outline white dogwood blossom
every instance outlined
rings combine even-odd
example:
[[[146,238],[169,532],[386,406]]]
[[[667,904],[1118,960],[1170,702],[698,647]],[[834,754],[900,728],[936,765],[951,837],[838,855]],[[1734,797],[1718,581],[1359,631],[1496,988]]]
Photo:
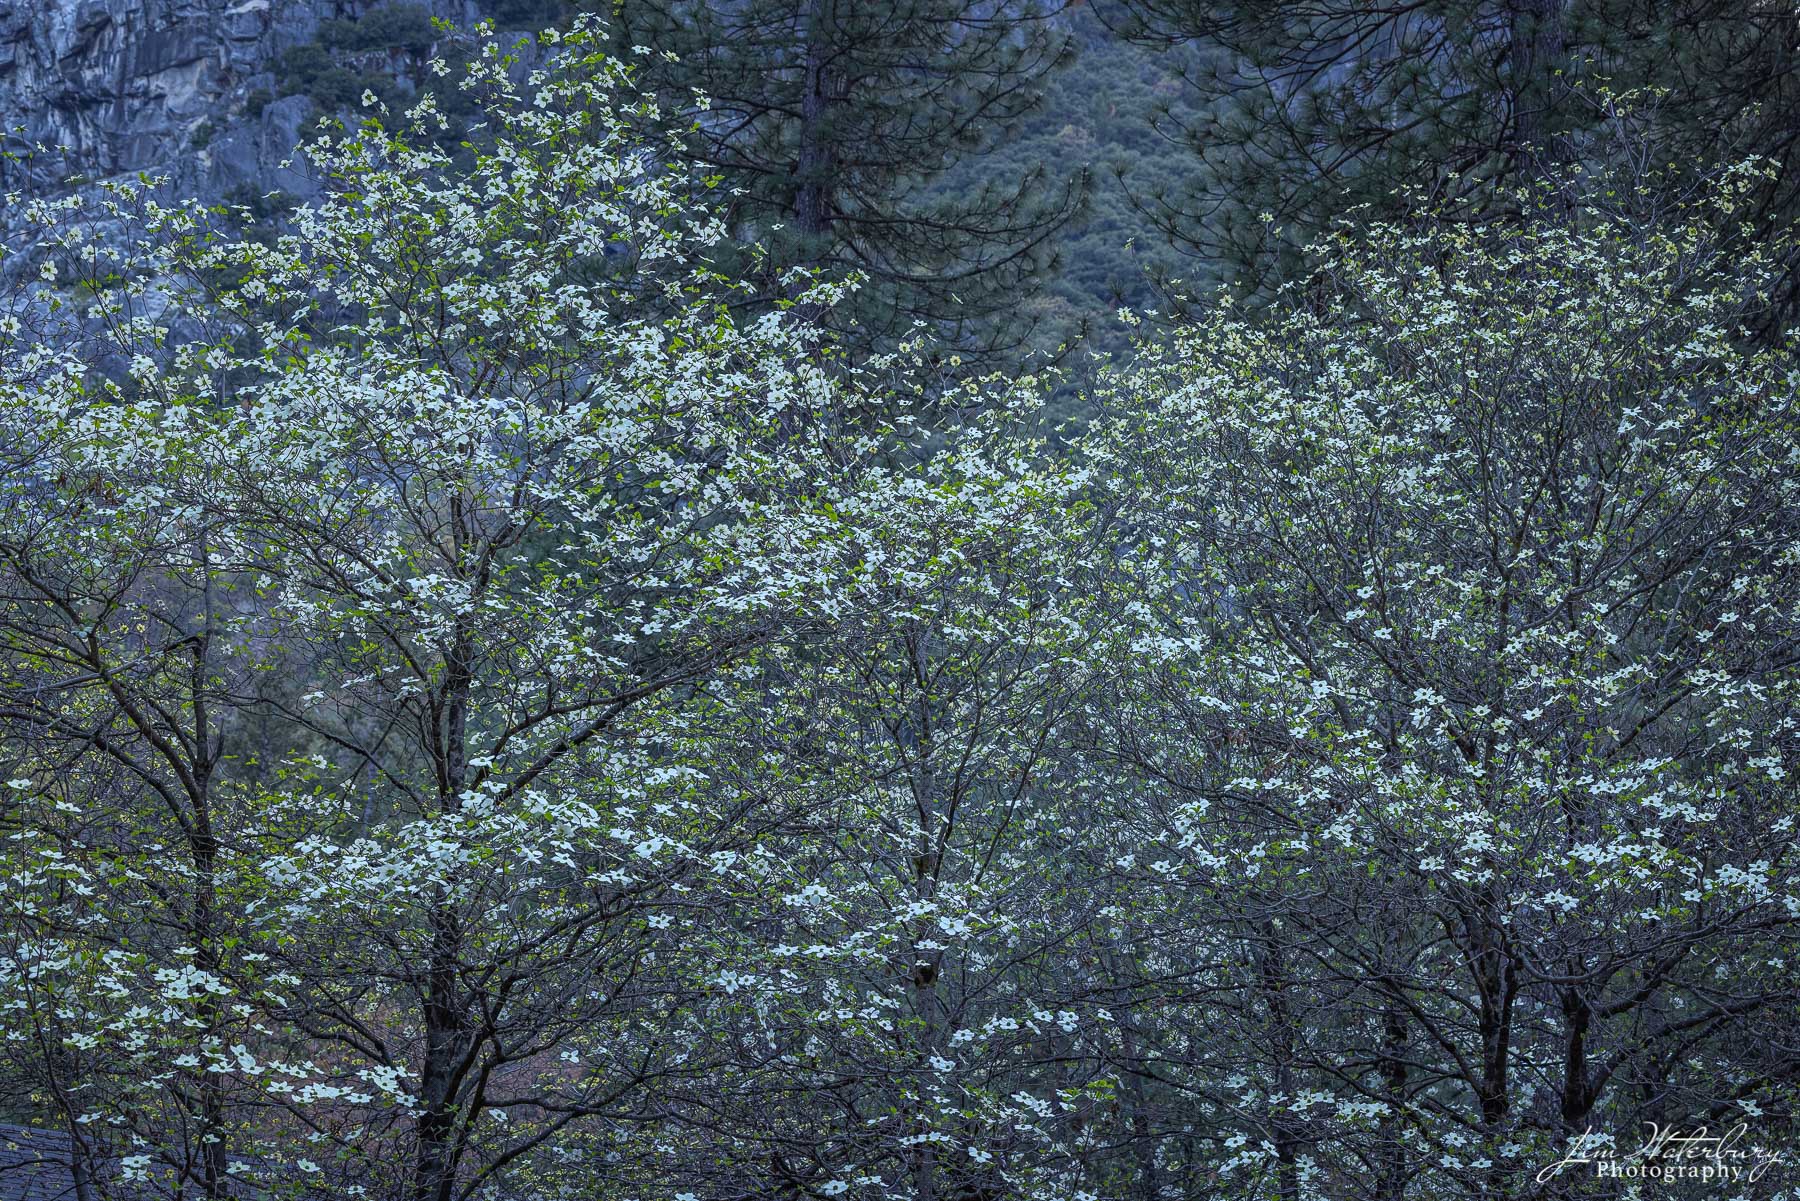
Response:
[[[1167,808],[1166,828],[1145,822],[1194,893],[1191,945],[1210,1042],[1174,1035],[1198,1119],[1241,1124],[1234,1159],[1195,1150],[1188,1169],[1220,1171],[1222,1196],[1507,1196],[1587,1128],[1623,1130],[1645,1089],[1682,1114],[1729,1112],[1791,1094],[1747,1030],[1775,1039],[1796,981],[1766,964],[1800,912],[1791,818],[1800,679],[1788,650],[1799,631],[1800,381],[1784,352],[1757,349],[1736,318],[1769,282],[1769,260],[1726,257],[1696,211],[1680,227],[1648,232],[1598,214],[1510,228],[1348,230],[1321,251],[1320,292],[1260,324],[1222,313],[1155,347],[1114,383],[1114,414],[1093,446],[1137,517],[1141,553],[1178,585],[1160,600],[1134,742],[1146,814]],[[1734,205],[1756,175],[1731,172],[1696,205]]]

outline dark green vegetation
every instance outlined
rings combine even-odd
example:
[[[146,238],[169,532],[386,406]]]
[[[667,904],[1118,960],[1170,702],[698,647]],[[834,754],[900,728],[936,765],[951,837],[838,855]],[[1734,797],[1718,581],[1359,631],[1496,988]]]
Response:
[[[417,84],[419,71],[439,40],[427,11],[417,5],[401,4],[375,9],[359,20],[339,19],[323,23],[316,41],[286,51],[277,65],[277,83],[284,95],[306,95],[327,113],[358,107],[365,92],[371,92],[390,105],[401,103]]]
[[[1354,1],[1222,3],[1207,0],[1127,0],[1104,9],[1115,28],[1149,50],[1184,46],[1204,50],[1203,66],[1183,73],[1188,111],[1166,106],[1154,121],[1189,167],[1168,187],[1144,196],[1163,235],[1216,269],[1236,295],[1260,297],[1304,269],[1302,247],[1352,209],[1462,221],[1516,216],[1509,188],[1603,165],[1661,174],[1666,196],[1694,186],[1717,163],[1765,155],[1774,169],[1758,189],[1744,234],[1762,240],[1800,213],[1800,149],[1792,135],[1800,114],[1800,25],[1792,6],[1716,0],[1671,5],[1655,0],[1431,0],[1419,4],[1379,5]],[[1784,315],[1793,311],[1796,282],[1791,268],[1779,288]]]
[[[832,316],[863,349],[890,349],[922,324],[968,368],[1005,366],[1030,353],[1055,357],[1075,346],[1117,353],[1128,342],[1116,312],[1158,307],[1157,282],[1181,284],[1192,273],[1131,196],[1173,184],[1179,173],[1146,115],[1159,103],[1183,110],[1181,72],[1193,53],[1151,51],[1114,35],[1086,9],[1024,9],[968,28],[966,3],[919,3],[886,7],[781,3],[698,5],[678,2],[621,4],[612,15],[615,47],[656,51],[637,58],[644,82],[668,98],[672,129],[692,124],[695,88],[712,99],[686,149],[714,165],[736,196],[729,210],[748,252],[737,271],[757,275],[770,302],[785,297],[782,275],[790,267],[859,272],[867,281],[857,301]],[[395,5],[356,21],[329,22],[316,43],[287,52],[280,71],[282,93],[308,95],[325,111],[355,110],[367,90],[393,108],[416,88],[430,52],[456,60],[458,42],[415,6]],[[578,7],[558,0],[495,0],[486,10],[502,29],[566,22]],[[811,75],[821,94],[807,115],[807,56],[831,69]],[[748,246],[763,256],[751,268]]]
[[[1216,294],[1257,301],[1306,272],[1305,244],[1352,211],[1459,221],[1505,216],[1504,189],[1554,172],[1617,165],[1658,174],[1675,194],[1715,163],[1766,154],[1776,168],[1759,190],[1744,236],[1762,239],[1800,211],[1795,122],[1796,19],[1774,6],[1716,2],[1676,7],[1635,0],[1441,0],[1394,9],[1343,0],[1322,4],[1128,0],[1073,5],[922,0],[877,6],[822,0],[621,0],[606,7],[566,0],[486,0],[484,12],[504,30],[563,25],[580,10],[604,7],[620,52],[643,46],[639,80],[663,96],[672,128],[692,123],[695,90],[713,97],[686,149],[719,169],[739,239],[760,249],[756,269],[767,302],[781,302],[790,266],[861,273],[867,280],[859,300],[834,318],[864,351],[890,349],[921,322],[970,369],[998,367],[1075,346],[1115,354],[1128,343],[1117,309],[1173,311]],[[325,24],[316,43],[290,50],[280,62],[279,90],[311,97],[323,111],[354,110],[367,91],[394,107],[420,86],[429,55],[457,56],[457,39],[414,4],[398,3]],[[467,116],[467,100],[443,96],[451,115]],[[1780,287],[1791,309],[1793,272]]]
[[[360,7],[284,59],[279,81],[327,117],[299,198],[248,187],[177,209],[119,187],[31,207],[39,257],[0,290],[0,1112],[61,1139],[64,1188],[79,1200],[647,1201],[1688,1201],[1790,1199],[1800,1083],[1800,372],[1795,369],[1786,87],[1800,26],[1786,13],[1533,0],[1382,5],[1121,0],[1073,8],[942,0],[622,0],[605,25],[569,5],[509,0],[488,10],[514,32],[451,29],[411,6]],[[1579,1158],[1590,1133],[1631,1154],[1646,1124],[1733,1154],[1644,1190]]]

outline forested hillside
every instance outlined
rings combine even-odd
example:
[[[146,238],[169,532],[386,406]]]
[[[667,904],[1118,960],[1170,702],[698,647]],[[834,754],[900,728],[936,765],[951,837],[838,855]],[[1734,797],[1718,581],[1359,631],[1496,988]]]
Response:
[[[959,0],[49,1],[0,16],[6,210],[0,225],[0,1199],[344,1201],[1618,1201],[1794,1198],[1800,1090],[1800,364],[1795,361],[1794,14],[1771,7],[1562,0],[976,3]]]

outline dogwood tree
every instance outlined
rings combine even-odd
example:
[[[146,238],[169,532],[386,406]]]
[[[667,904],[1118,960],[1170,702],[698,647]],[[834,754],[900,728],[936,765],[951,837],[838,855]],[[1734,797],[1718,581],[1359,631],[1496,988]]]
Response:
[[[319,136],[305,154],[329,191],[277,238],[235,238],[207,212],[122,194],[107,213],[139,222],[146,238],[129,253],[106,251],[90,320],[131,366],[124,381],[78,369],[19,381],[6,395],[10,436],[46,428],[60,440],[21,457],[8,522],[9,612],[53,629],[25,646],[8,728],[51,739],[21,778],[35,796],[46,772],[93,781],[57,834],[87,858],[153,794],[169,793],[161,821],[197,848],[181,869],[192,896],[216,896],[200,784],[225,773],[217,722],[278,727],[271,758],[236,774],[230,918],[201,921],[201,901],[153,887],[150,903],[212,933],[132,953],[194,961],[181,977],[201,1008],[169,1025],[203,1090],[245,1092],[266,1112],[229,1157],[224,1099],[205,1102],[206,1170],[158,1174],[173,1127],[136,1129],[147,1182],[223,1195],[226,1174],[447,1201],[493,1188],[567,1127],[632,1117],[642,1083],[682,1072],[683,1053],[657,1034],[679,1004],[675,926],[697,922],[714,858],[735,856],[764,820],[752,796],[704,806],[704,680],[842,608],[833,591],[842,542],[831,502],[875,443],[841,423],[826,350],[772,316],[741,328],[705,255],[724,233],[673,149],[642,135],[656,114],[583,27],[526,77],[490,38],[459,85],[481,95],[487,118],[457,162],[440,151],[435,104]],[[135,1046],[160,1009],[133,1002],[175,968],[109,986],[112,1039]],[[37,987],[103,957],[121,929],[105,922],[84,954],[17,971]],[[211,335],[166,347],[173,306],[206,314]],[[60,868],[18,881],[34,899],[63,888]],[[69,254],[84,244],[79,214],[54,214]],[[228,972],[213,947],[227,928],[239,964]],[[228,1038],[217,1028],[226,1009],[250,1032]],[[98,486],[106,504],[70,501]]]
[[[1069,718],[1109,660],[1096,652],[1133,598],[1111,566],[1111,532],[1084,498],[1085,476],[1018,439],[1016,406],[1042,398],[1032,381],[988,392],[989,413],[921,469],[870,482],[844,516],[858,531],[860,569],[845,593],[849,610],[826,637],[763,663],[757,680],[780,723],[744,746],[781,764],[810,817],[803,834],[788,841],[782,885],[742,912],[761,916],[764,953],[757,970],[738,970],[711,1021],[769,1047],[726,1077],[757,1118],[728,1106],[714,1119],[734,1137],[720,1167],[776,1193],[919,1198],[1061,1195],[1085,1182],[1076,1150],[1107,1086],[1078,1048],[1095,1034],[1099,1004],[1063,962],[1099,903],[1079,891],[1085,837],[1061,761]]]
[[[1786,1112],[1791,1101],[1794,881],[1797,507],[1796,377],[1787,355],[1750,349],[1738,328],[1766,282],[1766,260],[1725,261],[1700,219],[1733,202],[1748,177],[1740,170],[1694,201],[1693,224],[1640,229],[1591,207],[1510,228],[1344,230],[1317,285],[1266,326],[1220,314],[1186,331],[1119,381],[1118,415],[1093,452],[1131,499],[1139,550],[1179,583],[1141,649],[1153,667],[1113,728],[1139,765],[1140,812],[1162,823],[1161,847],[1208,898],[1190,937],[1189,1011],[1161,1013],[1170,1079],[1191,1092],[1202,1139],[1184,1165],[1248,1196],[1508,1196],[1576,1190],[1591,1167],[1538,1175],[1589,1129],[1633,1147],[1641,1120],[1714,1124]]]
[[[49,250],[0,319],[0,1085],[73,1139],[77,1197],[296,1195],[447,1201],[517,1197],[1302,1198],[1579,1195],[1584,1164],[1557,1162],[1590,1133],[1628,1141],[1640,1124],[1751,1123],[1749,1140],[1778,1144],[1793,1103],[1794,775],[1800,546],[1792,358],[1738,336],[1766,281],[1764,260],[1724,260],[1711,237],[1746,183],[1729,172],[1685,220],[1635,226],[1594,191],[1504,228],[1346,229],[1305,291],[1254,322],[1218,313],[1113,373],[1095,426],[1067,455],[1029,439],[1040,381],[980,381],[941,399],[966,425],[914,437],[899,388],[843,366],[815,322],[756,316],[712,258],[726,232],[636,77],[580,24],[526,69],[486,39],[460,78],[485,115],[453,156],[435,103],[325,131],[304,152],[322,196],[271,230],[129,187],[21,209]],[[840,291],[799,277],[783,285],[808,317]]]
[[[96,1165],[117,1160],[174,1188],[223,1195],[238,1055],[252,1036],[239,983],[255,975],[235,901],[246,800],[231,766],[249,753],[238,700],[261,691],[253,648],[267,627],[234,586],[245,567],[234,541],[215,420],[140,358],[127,382],[109,379],[93,368],[147,347],[144,331],[112,300],[103,313],[78,313],[46,286],[10,300],[0,354],[0,639],[5,647],[0,702],[8,767],[9,872],[2,890],[8,945],[0,975],[9,1008],[8,1046],[72,1136],[74,1186],[86,1197],[105,1184]],[[99,283],[97,254],[111,267],[143,268],[144,257],[85,238],[78,203],[30,211],[65,254],[47,261],[43,279],[54,283],[59,267]]]

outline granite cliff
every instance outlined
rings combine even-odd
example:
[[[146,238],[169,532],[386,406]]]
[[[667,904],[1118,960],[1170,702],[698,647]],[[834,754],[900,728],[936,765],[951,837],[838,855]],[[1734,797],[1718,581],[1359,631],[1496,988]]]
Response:
[[[0,191],[56,189],[80,181],[141,172],[168,176],[176,190],[209,198],[246,197],[278,191],[302,198],[310,190],[304,177],[282,165],[318,110],[315,98],[283,94],[278,72],[285,53],[304,47],[329,58],[334,52],[316,45],[326,23],[357,20],[385,5],[371,0],[0,0],[0,114],[6,148],[16,157],[0,164]],[[483,15],[474,0],[415,0],[409,7],[465,25]]]

